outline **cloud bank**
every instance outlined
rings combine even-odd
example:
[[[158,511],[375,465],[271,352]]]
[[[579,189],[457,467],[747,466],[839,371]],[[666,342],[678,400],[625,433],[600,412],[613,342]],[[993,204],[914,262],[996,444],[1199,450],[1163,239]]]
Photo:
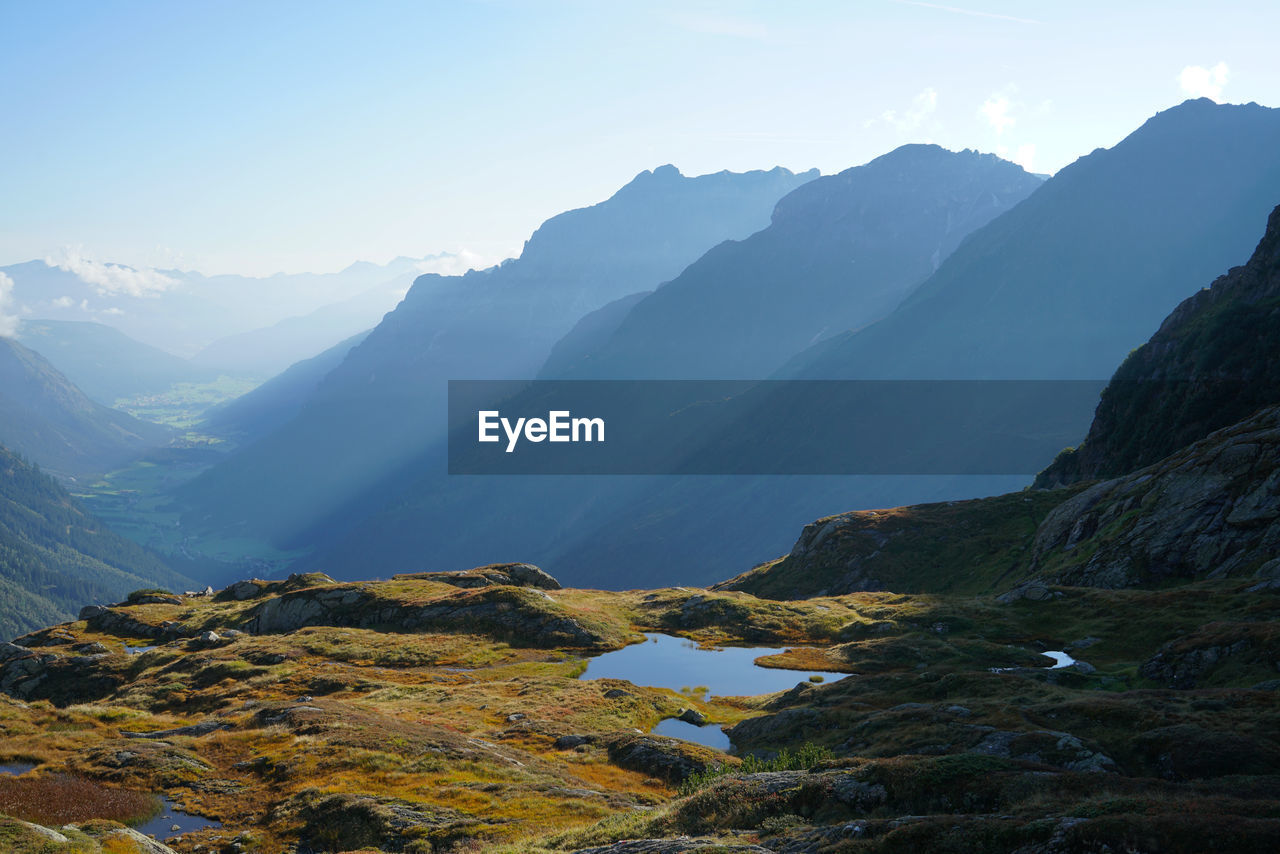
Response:
[[[1193,65],[1185,67],[1179,75],[1179,84],[1184,93],[1193,98],[1207,98],[1218,101],[1226,84],[1229,80],[1230,70],[1225,62],[1219,62],[1211,68]]]
[[[177,284],[178,280],[152,269],[137,269],[125,266],[100,262],[83,257],[78,251],[65,250],[61,259],[46,258],[46,263],[77,276],[83,282],[94,287],[101,296],[126,294],[135,297],[155,296]]]
[[[11,337],[16,334],[19,323],[19,318],[13,306],[13,294],[14,282],[7,274],[0,272],[0,337]]]

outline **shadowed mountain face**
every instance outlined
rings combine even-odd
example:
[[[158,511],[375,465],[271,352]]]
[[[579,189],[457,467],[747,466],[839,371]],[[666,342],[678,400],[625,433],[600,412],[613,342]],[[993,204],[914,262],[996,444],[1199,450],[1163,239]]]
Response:
[[[64,475],[79,475],[104,472],[167,440],[171,431],[93,402],[43,357],[12,339],[0,337],[0,436],[5,444],[43,467]]]
[[[970,151],[954,153],[932,145],[908,145],[868,163],[803,185],[779,202],[769,227],[742,241],[722,244],[636,305],[602,345],[559,370],[564,378],[620,379],[624,378],[753,379],[769,375],[789,358],[817,340],[864,325],[889,313],[909,290],[925,279],[970,233],[1029,196],[1042,182],[1012,163]]]
[[[0,611],[0,639],[8,640],[14,635],[70,618],[85,603],[117,600],[132,590],[159,584],[178,587],[192,583],[170,571],[155,555],[111,532],[85,511],[57,483],[5,448],[0,447],[0,598],[5,606]]]
[[[292,422],[190,484],[182,496],[194,508],[188,519],[216,525],[244,524],[278,540],[290,538],[381,482],[442,436],[448,379],[533,377],[555,343],[585,314],[623,296],[652,288],[671,278],[713,246],[727,239],[740,239],[766,226],[777,199],[816,176],[816,172],[797,175],[783,169],[742,174],[724,172],[689,179],[670,166],[641,174],[604,203],[558,215],[542,225],[527,242],[520,258],[494,268],[457,277],[421,276],[400,305],[331,372]]]
[[[1280,112],[1255,106],[1230,107],[1199,101],[1160,114],[1111,150],[1094,152],[1052,178],[1019,205],[971,235],[904,304],[881,322],[813,347],[789,367],[807,377],[898,377],[1095,378],[1110,375],[1127,352],[1144,341],[1173,307],[1251,251],[1261,222],[1280,196]],[[732,574],[764,554],[781,552],[792,544],[799,514],[821,507],[810,519],[836,508],[870,508],[993,494],[1019,487],[1025,480],[981,478],[978,482],[917,478],[782,478],[548,479],[543,485],[470,483],[458,490],[446,478],[423,475],[398,487],[345,539],[322,533],[323,548],[305,565],[335,572],[345,562],[374,555],[376,565],[444,566],[523,558],[541,562],[578,584],[611,586],[639,576],[671,583],[697,583]],[[508,519],[497,531],[483,520]]]
[[[89,397],[97,402],[110,406],[118,399],[163,392],[178,382],[202,382],[216,378],[216,371],[200,367],[160,349],[135,341],[116,329],[99,323],[73,321],[33,320],[23,323],[18,336],[22,342],[48,359]]]
[[[314,357],[298,362],[253,390],[212,410],[202,423],[201,428],[220,435],[233,437],[242,442],[253,441],[281,427],[294,417],[327,374],[340,364],[350,351],[368,336],[367,331],[342,341]]]
[[[1125,474],[1152,463],[1218,429],[1241,420],[1265,406],[1280,403],[1280,210],[1278,206],[1269,217],[1266,232],[1247,265],[1235,268],[1180,304],[1148,342],[1128,356],[1104,392],[1086,441],[1076,450],[1064,452],[1036,481],[1040,487]]]
[[[1252,250],[1257,227],[1280,198],[1280,111],[1255,105],[1230,106],[1199,99],[1160,113],[1112,149],[1096,151],[1060,171],[1022,205],[973,236],[890,316],[872,326],[820,344],[788,365],[787,374],[804,377],[1096,379],[1109,376],[1130,350],[1149,337],[1172,308]]]

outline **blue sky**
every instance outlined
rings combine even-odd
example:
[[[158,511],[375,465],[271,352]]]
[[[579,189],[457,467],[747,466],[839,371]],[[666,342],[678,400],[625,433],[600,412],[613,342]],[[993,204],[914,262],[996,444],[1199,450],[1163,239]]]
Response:
[[[1000,152],[1039,171],[1053,171],[1096,147],[1112,145],[1153,113],[1200,93],[1231,102],[1280,103],[1280,60],[1274,47],[1280,3],[1155,3],[843,0],[782,3],[583,0],[436,2],[88,2],[0,0],[0,265],[54,255],[69,248],[99,260],[243,273],[336,269],[356,260],[463,250],[488,263],[518,252],[522,240],[548,215],[601,200],[643,169],[671,162],[687,174],[782,166],[836,172],[914,140]]]

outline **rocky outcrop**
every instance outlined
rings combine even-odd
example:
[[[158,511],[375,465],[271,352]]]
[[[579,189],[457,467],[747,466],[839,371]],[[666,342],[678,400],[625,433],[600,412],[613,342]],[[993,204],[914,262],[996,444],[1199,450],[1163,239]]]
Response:
[[[1112,588],[1130,587],[1173,579],[1213,578],[1253,572],[1280,552],[1280,407],[1267,409],[1242,422],[1219,431],[1156,464],[1124,477],[1102,482],[1063,502],[1041,524],[1033,545],[1033,569],[1063,584]]]
[[[628,840],[607,845],[575,850],[572,854],[684,854],[688,852],[708,852],[708,854],[775,854],[771,849],[751,844],[740,844],[728,843],[712,838],[698,838],[681,836],[672,838],[654,839]]]
[[[679,739],[660,736],[623,733],[601,739],[604,743],[611,761],[617,765],[674,783],[679,783],[693,775],[738,761],[717,751]]]
[[[423,580],[434,581],[462,588],[475,588],[499,585],[537,588],[548,590],[562,589],[560,583],[552,576],[535,565],[523,563],[509,563],[488,565],[458,572],[430,572],[395,575],[395,579]]]
[[[1045,492],[1026,492],[980,499],[851,512],[820,519],[806,526],[787,557],[758,567],[712,588],[716,590],[738,590],[771,599],[792,599],[886,590],[897,592],[987,592],[997,577],[1026,566],[1027,544],[1049,512],[1072,494],[1072,490]]]
[[[621,645],[620,639],[611,638],[606,628],[567,610],[536,589],[505,587],[489,587],[450,594],[424,603],[390,598],[379,593],[375,585],[337,585],[298,591],[269,599],[253,608],[241,628],[256,634],[290,632],[306,626],[345,626],[407,632],[432,631],[480,633],[520,646],[586,649],[611,649]]]
[[[343,793],[325,795],[316,790],[307,790],[276,809],[277,814],[288,814],[302,822],[301,843],[307,850],[342,851],[371,848],[388,852],[403,852],[416,842],[429,840],[428,850],[435,850],[435,842],[443,849],[469,827],[473,827],[479,822],[466,814],[449,808],[382,797]],[[411,850],[422,850],[417,844]]]
[[[200,632],[177,621],[167,620],[156,623],[148,622],[140,617],[130,613],[127,606],[112,606],[89,605],[81,609],[79,619],[84,620],[95,631],[127,638],[144,638],[168,639],[197,637]]]
[[[337,584],[335,580],[322,573],[295,573],[290,575],[283,581],[268,581],[260,579],[251,579],[239,581],[218,592],[214,597],[215,601],[242,601],[299,590]]]

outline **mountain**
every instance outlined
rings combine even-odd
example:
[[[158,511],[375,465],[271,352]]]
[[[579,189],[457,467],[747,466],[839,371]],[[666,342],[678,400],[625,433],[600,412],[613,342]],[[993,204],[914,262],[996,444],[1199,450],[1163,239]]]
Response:
[[[305,315],[287,318],[267,327],[222,338],[209,344],[191,358],[193,363],[219,370],[247,372],[262,375],[276,375],[298,362],[312,358],[340,342],[359,335],[375,326],[404,296],[410,284],[410,278],[400,276],[340,302],[325,306]]]
[[[162,585],[179,589],[192,583],[169,570],[155,555],[106,529],[102,523],[84,511],[60,485],[8,449],[0,448],[0,602],[0,638],[6,638],[69,618],[85,603],[118,600],[131,590]]]
[[[1077,451],[1062,454],[1038,481],[1056,487],[963,502],[846,513],[817,520],[806,527],[788,556],[751,570],[719,587],[770,597],[819,596],[864,591],[990,593],[1004,590],[1016,597],[1049,584],[1111,588],[1148,587],[1259,574],[1259,590],[1280,587],[1280,416],[1280,391],[1275,368],[1280,344],[1280,206],[1268,218],[1266,231],[1251,258],[1180,304],[1147,343],[1133,352],[1116,371],[1102,396],[1086,441]],[[1088,485],[1078,481],[1101,476],[1108,478]]]
[[[645,291],[622,297],[583,316],[565,336],[555,343],[538,373],[538,379],[553,379],[563,376],[577,363],[605,345],[627,317],[632,308],[652,292]]]
[[[163,392],[179,382],[203,382],[216,378],[216,372],[200,367],[160,349],[135,341],[115,328],[95,322],[44,320],[27,320],[22,323],[17,337],[28,347],[40,353],[90,398],[109,407],[119,399]]]
[[[817,345],[787,366],[787,376],[827,378],[957,378],[1098,379],[1110,376],[1131,350],[1149,338],[1172,308],[1252,249],[1255,230],[1280,197],[1280,111],[1255,105],[1219,105],[1202,98],[1159,113],[1111,149],[1095,151],[1061,170],[1024,202],[971,237],[889,317]]]
[[[207,414],[201,425],[203,429],[219,435],[231,437],[242,443],[249,442],[268,434],[286,423],[296,415],[327,374],[339,365],[351,350],[368,336],[368,330],[345,340],[314,357],[297,362],[281,373],[251,391],[213,409]]]
[[[1258,225],[1280,198],[1280,110],[1192,101],[1156,115],[1111,149],[1095,151],[1048,179],[1025,200],[971,234],[891,315],[817,344],[795,357],[777,376],[808,378],[955,378],[1102,379],[1112,374],[1128,352],[1150,337],[1167,313],[1253,249]],[[335,523],[317,537],[323,546],[299,566],[337,573],[358,556],[391,567],[530,558],[578,585],[609,586],[620,576],[669,583],[707,583],[731,573],[755,555],[786,550],[798,526],[835,508],[871,508],[997,495],[1027,483],[1023,478],[706,477],[546,479],[542,484],[507,481],[461,486],[426,474],[383,492],[384,507],[344,533]],[[484,523],[489,513],[510,520],[496,530]],[[762,399],[758,412],[783,411],[784,393],[773,408]],[[1081,409],[1081,439],[1089,422],[1088,403]],[[767,422],[741,424],[743,431],[766,430]]]
[[[42,356],[10,338],[0,338],[0,438],[8,447],[54,472],[66,476],[105,472],[168,440],[170,433],[168,428],[142,421],[92,401]]]
[[[1029,196],[1042,182],[1012,163],[971,151],[954,153],[933,145],[907,145],[862,165],[806,183],[778,201],[769,226],[744,240],[723,243],[636,304],[605,343],[559,373],[565,378],[618,379],[633,378],[756,379],[768,376],[790,358],[818,340],[871,323],[889,313],[974,231]]]
[[[554,216],[535,231],[519,257],[494,268],[457,277],[425,275],[416,280],[406,297],[324,380],[293,421],[188,484],[178,495],[190,510],[185,519],[192,525],[237,526],[281,542],[297,539],[312,526],[336,518],[348,524],[355,513],[350,502],[387,494],[383,482],[444,437],[447,380],[534,377],[557,341],[570,331],[577,319],[621,297],[651,288],[672,278],[711,247],[731,238],[742,238],[766,226],[777,199],[816,176],[816,171],[798,175],[782,168],[738,174],[724,172],[690,178],[669,165],[638,176],[603,203]]]
[[[98,323],[116,328],[134,340],[188,358],[218,339],[267,327],[288,318],[304,316],[331,304],[359,299],[363,293],[378,306],[379,315],[347,331],[339,330],[302,355],[309,356],[373,323],[380,314],[390,309],[416,276],[429,269],[466,269],[462,258],[446,253],[421,259],[397,258],[385,265],[360,262],[334,273],[279,274],[262,277],[231,275],[206,276],[196,271],[142,268],[90,260],[75,255],[0,267],[14,281],[13,302],[20,317]]]
[[[1127,357],[1103,394],[1086,440],[1077,448],[1063,453],[1037,480],[1037,487],[1118,476],[1152,463],[1220,428],[1242,420],[1264,406],[1280,404],[1280,205],[1270,215],[1265,233],[1247,264],[1233,269],[1180,304],[1148,342]]]

